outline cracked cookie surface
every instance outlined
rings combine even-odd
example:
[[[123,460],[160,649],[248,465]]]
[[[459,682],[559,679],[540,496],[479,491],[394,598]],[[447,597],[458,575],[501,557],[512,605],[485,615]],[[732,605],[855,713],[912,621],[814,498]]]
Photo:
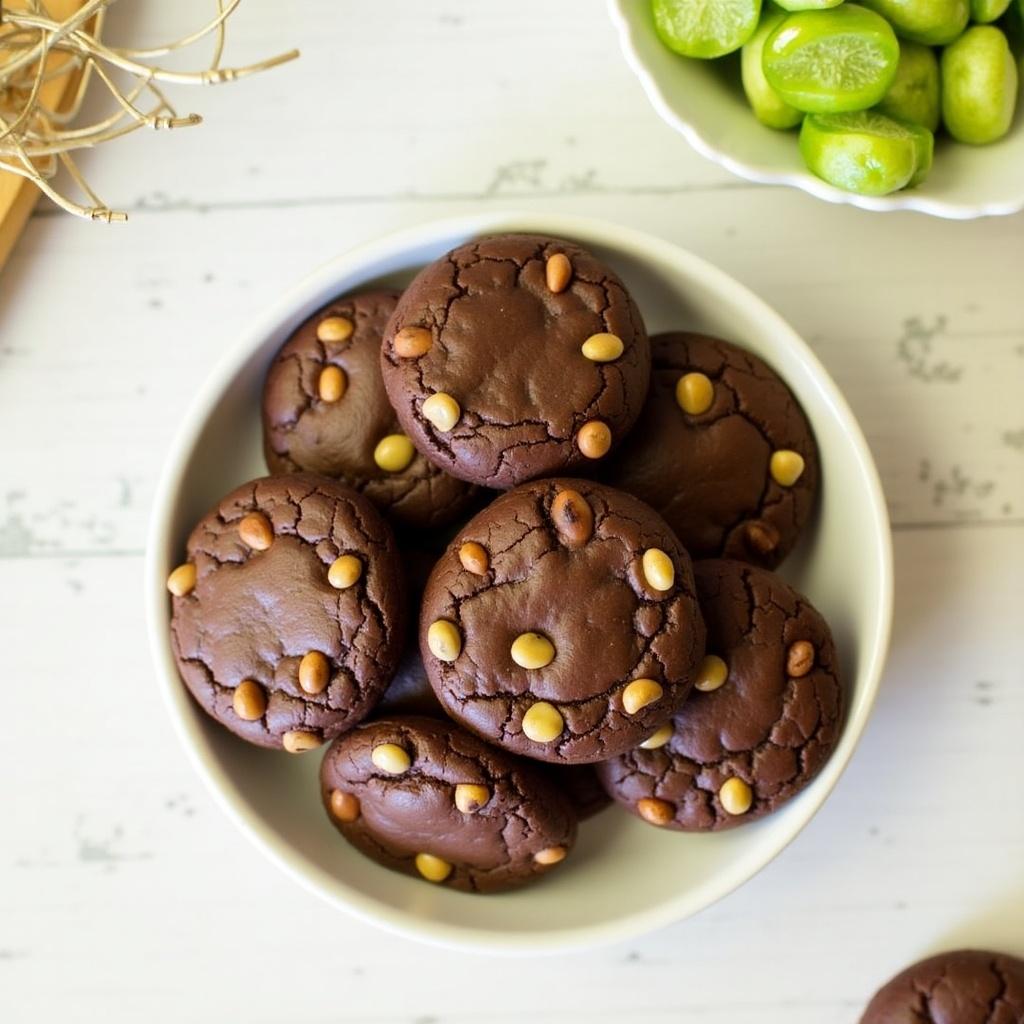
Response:
[[[998,953],[976,950],[959,950],[938,955],[912,965],[892,979],[877,992],[861,1017],[860,1024],[1024,1024],[1024,960]]]
[[[586,438],[577,437],[584,424],[604,424],[614,447],[632,426],[643,404],[650,373],[649,344],[640,314],[617,275],[574,243],[533,235],[507,235],[488,238],[458,247],[420,272],[401,298],[389,324],[381,352],[385,385],[403,428],[426,456],[453,475],[489,487],[506,488],[531,479],[601,462]],[[458,415],[455,424],[440,430],[423,404],[437,393],[455,399]],[[584,342],[596,335],[614,335],[622,345],[617,355],[598,346],[597,359],[583,355]],[[552,257],[568,260],[570,277],[554,281],[547,266]],[[424,341],[403,356],[402,332],[419,332]]]
[[[727,559],[694,563],[697,592],[707,631],[707,655],[698,675],[697,688],[674,719],[672,731],[655,749],[638,748],[597,767],[608,793],[628,809],[656,825],[684,831],[709,831],[729,828],[772,812],[805,787],[822,767],[837,742],[841,726],[843,697],[836,654],[829,626],[807,600],[771,572]],[[724,663],[724,673],[716,675],[712,658]]]
[[[308,471],[332,477],[364,494],[396,525],[416,528],[441,526],[456,519],[472,502],[475,488],[451,476],[417,452],[401,471],[387,471],[373,457],[381,439],[402,432],[381,379],[380,352],[384,328],[398,301],[398,292],[378,291],[339,298],[320,309],[295,330],[272,361],[265,380],[262,409],[265,456],[269,470],[274,474]],[[335,374],[334,392],[320,386],[325,370]]]
[[[813,510],[819,478],[818,449],[805,415],[785,383],[758,357],[731,343],[695,333],[671,332],[653,336],[651,388],[636,427],[608,464],[601,478],[642,498],[664,517],[694,558],[728,557],[774,569],[793,548]],[[772,478],[771,461],[774,451],[795,451],[805,463],[797,481],[785,487]],[[694,391],[677,398],[681,378],[688,376]]]
[[[576,837],[576,818],[567,800],[552,787],[538,768],[502,751],[494,749],[447,720],[409,716],[370,722],[339,739],[329,748],[321,767],[321,792],[327,813],[344,837],[360,851],[384,866],[459,890],[486,893],[522,886],[550,872],[570,851]]]
[[[286,747],[297,736],[305,750],[354,726],[374,707],[395,669],[404,637],[405,614],[399,558],[390,528],[368,499],[326,478],[300,474],[258,479],[234,490],[197,524],[187,542],[188,564],[194,565],[195,583],[187,594],[172,597],[171,642],[183,681],[205,711],[237,735],[263,747]],[[333,564],[343,556],[359,567],[359,578],[341,590],[328,579]],[[250,536],[255,521],[264,532]]]
[[[585,479],[554,479],[528,483],[498,498],[458,533],[428,580],[420,618],[420,646],[428,676],[445,710],[456,720],[489,741],[520,754],[555,763],[592,763],[630,749],[670,718],[688,694],[704,648],[704,629],[698,609],[689,557],[661,518],[636,498]],[[464,556],[479,547],[485,566]]]

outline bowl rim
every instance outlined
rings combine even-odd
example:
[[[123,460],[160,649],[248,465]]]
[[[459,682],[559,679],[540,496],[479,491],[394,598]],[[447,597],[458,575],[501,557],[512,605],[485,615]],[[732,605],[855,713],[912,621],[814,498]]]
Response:
[[[758,184],[794,187],[833,204],[849,205],[875,212],[911,211],[950,220],[969,220],[983,217],[1012,215],[1024,209],[1024,187],[1017,198],[968,204],[937,199],[917,190],[905,190],[886,196],[863,196],[843,190],[831,185],[807,171],[775,172],[733,156],[711,143],[694,124],[681,118],[672,107],[662,86],[641,58],[636,39],[637,25],[626,12],[627,8],[650,0],[606,0],[607,11],[618,36],[621,51],[627,63],[639,81],[648,99],[662,120],[679,132],[696,151],[707,159],[724,167],[738,177]]]
[[[684,919],[720,900],[762,870],[798,835],[818,811],[844,771],[862,735],[877,694],[889,644],[893,603],[893,566],[888,514],[878,474],[866,441],[846,401],[811,349],[775,310],[730,275],[674,243],[613,222],[588,217],[504,211],[439,218],[379,236],[333,258],[283,292],[277,300],[250,321],[219,359],[193,398],[169,446],[154,496],[147,538],[144,573],[144,599],[150,648],[163,701],[189,760],[222,811],[263,854],[307,890],[360,919],[404,937],[452,949],[518,955],[576,951],[626,940]],[[840,743],[815,780],[815,798],[807,802],[800,817],[770,845],[753,866],[742,864],[653,908],[600,924],[508,932],[432,921],[380,903],[318,867],[261,818],[211,752],[171,655],[166,588],[169,555],[178,545],[172,514],[198,439],[222,395],[268,336],[295,321],[296,313],[343,288],[358,287],[358,277],[379,260],[445,240],[509,231],[541,232],[619,251],[637,260],[665,263],[731,291],[737,304],[752,304],[775,336],[783,336],[794,357],[802,362],[849,439],[870,505],[876,542],[873,554],[880,587],[864,664],[858,674],[864,688],[856,707],[851,707]]]

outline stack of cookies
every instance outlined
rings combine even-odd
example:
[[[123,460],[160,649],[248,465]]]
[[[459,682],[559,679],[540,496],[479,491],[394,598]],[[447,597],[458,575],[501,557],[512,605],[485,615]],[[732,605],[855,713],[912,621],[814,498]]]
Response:
[[[814,510],[819,471],[814,437],[795,397],[765,362],[731,342],[678,330],[649,339],[639,309],[614,271],[576,244],[533,235],[502,235],[463,245],[421,270],[404,292],[374,291],[339,298],[298,326],[269,367],[263,395],[264,446],[270,475],[233,490],[194,528],[184,562],[170,574],[173,645],[183,682],[206,712],[245,741],[298,754],[327,745],[320,774],[325,811],[347,841],[387,867],[468,892],[493,892],[532,882],[570,858],[578,823],[612,801],[654,827],[683,832],[728,829],[770,813],[805,787],[829,757],[842,726],[843,694],[830,628],[812,605],[772,572],[796,544]]]

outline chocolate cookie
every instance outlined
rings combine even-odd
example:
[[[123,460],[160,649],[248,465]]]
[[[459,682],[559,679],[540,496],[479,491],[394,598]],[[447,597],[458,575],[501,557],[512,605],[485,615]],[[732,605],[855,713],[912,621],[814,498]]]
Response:
[[[607,481],[642,498],[664,517],[694,558],[732,557],[773,569],[792,550],[813,509],[819,476],[817,448],[807,418],[784,382],[759,357],[725,341],[693,333],[673,332],[652,337],[652,375],[649,395],[636,427],[607,466]]]
[[[734,561],[716,560],[696,563],[694,570],[701,609],[707,629],[707,654],[701,666],[694,693],[670,725],[656,731],[638,748],[597,768],[607,791],[624,806],[653,824],[683,831],[723,830],[774,811],[806,786],[826,761],[839,737],[843,700],[837,657],[828,625],[808,601],[772,573]]]
[[[450,722],[418,717],[399,717],[365,724],[332,744],[320,766],[323,802],[334,824],[357,849],[384,866],[464,891],[486,893],[521,886],[542,876],[566,857],[576,837],[576,819],[567,801],[536,768],[504,752],[493,749]]]
[[[326,478],[303,474],[254,480],[230,493],[198,523],[187,541],[187,562],[174,570],[167,583],[173,596],[172,643],[182,680],[205,711],[233,732],[254,744],[300,753],[351,728],[373,708],[391,677],[400,655],[405,629],[400,564],[390,529],[368,499]]]
[[[1024,1024],[1024,961],[1007,955],[984,951],[963,950],[941,954],[919,962],[900,973],[876,993],[861,1018],[860,1024]]]
[[[421,270],[403,295],[387,327],[382,354],[384,382],[403,428],[429,459],[458,478],[503,489],[534,478],[594,464],[622,439],[641,411],[650,373],[649,341],[636,306],[615,274],[582,248],[572,243],[535,235],[503,235],[463,245]]]
[[[377,291],[337,299],[306,320],[287,340],[268,370],[263,393],[264,452],[272,474],[308,471],[332,477],[365,494],[396,526],[431,527],[450,522],[469,506],[475,489],[449,475],[420,455],[402,431],[385,392],[380,371],[381,338],[398,299],[398,292]]]
[[[557,479],[529,483],[498,498],[459,532],[428,580],[420,618],[420,646],[428,676],[446,712],[473,732],[514,752],[558,764],[594,762],[630,749],[669,719],[687,695],[703,652],[704,630],[697,607],[689,557],[660,517],[634,497],[587,480]]]

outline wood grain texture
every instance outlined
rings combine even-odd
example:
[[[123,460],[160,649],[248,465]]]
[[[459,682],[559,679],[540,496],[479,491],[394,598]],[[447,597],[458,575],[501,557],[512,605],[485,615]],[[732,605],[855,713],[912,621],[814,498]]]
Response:
[[[984,943],[1024,957],[1024,819],[1016,789],[1024,770],[1024,642],[1019,624],[1024,566],[1024,312],[1019,293],[1022,217],[957,224],[906,215],[874,215],[736,181],[692,153],[646,106],[595,0],[516,3],[305,0],[281,28],[273,4],[244,3],[233,26],[230,54],[244,61],[293,44],[305,51],[299,63],[224,90],[188,94],[208,125],[169,136],[136,138],[85,158],[105,197],[134,211],[129,226],[92,226],[39,211],[0,278],[0,634],[5,653],[0,864],[0,1020],[330,1022],[393,1024],[696,1022],[703,1024],[852,1024],[873,988],[907,961],[952,945]],[[811,343],[854,407],[878,461],[894,521],[898,596],[893,650],[874,720],[834,795],[798,841],[749,885],[695,919],[627,945],[581,956],[508,962],[421,948],[340,916],[291,883],[244,842],[201,787],[171,731],[153,683],[139,600],[145,531],[154,485],[168,442],[199,383],[251,315],[310,268],[363,239],[428,218],[501,206],[602,216],[681,242],[762,293]],[[152,41],[190,27],[209,9],[205,0],[119,5],[110,32]],[[248,964],[263,980],[245,983]]]

